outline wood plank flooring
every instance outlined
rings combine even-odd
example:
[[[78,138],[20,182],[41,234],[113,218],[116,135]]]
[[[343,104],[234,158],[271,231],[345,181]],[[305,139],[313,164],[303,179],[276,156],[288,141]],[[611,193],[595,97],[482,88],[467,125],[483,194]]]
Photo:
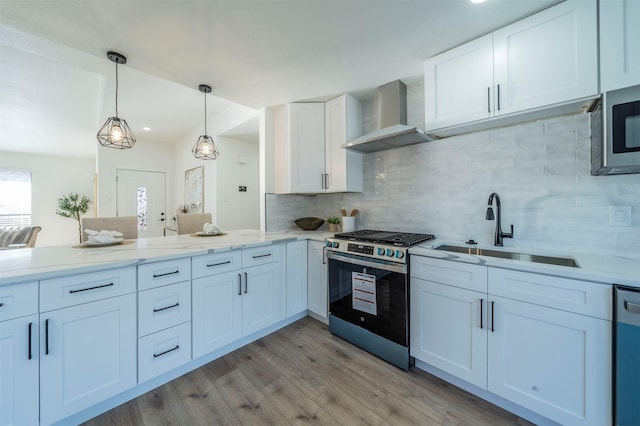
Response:
[[[531,424],[462,390],[416,368],[407,373],[330,334],[326,325],[307,317],[256,341],[89,421],[84,424],[90,426],[117,425],[287,425],[309,424],[330,425],[472,425],[476,426],[527,425]]]

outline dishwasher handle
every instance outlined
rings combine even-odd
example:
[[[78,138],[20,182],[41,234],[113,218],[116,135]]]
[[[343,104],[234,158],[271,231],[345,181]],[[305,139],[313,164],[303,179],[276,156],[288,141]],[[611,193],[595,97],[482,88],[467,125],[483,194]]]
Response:
[[[618,322],[640,327],[640,288],[635,288],[616,286],[614,287],[615,321]]]

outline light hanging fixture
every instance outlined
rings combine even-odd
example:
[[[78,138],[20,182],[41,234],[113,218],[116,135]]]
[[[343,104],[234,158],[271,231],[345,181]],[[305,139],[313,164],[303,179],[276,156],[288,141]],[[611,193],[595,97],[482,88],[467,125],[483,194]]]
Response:
[[[97,138],[100,144],[104,146],[119,149],[127,149],[133,147],[136,141],[135,137],[125,120],[118,117],[118,64],[126,64],[126,57],[120,53],[109,51],[107,54],[108,59],[116,64],[116,96],[115,100],[116,112],[115,117],[109,117],[97,134]]]
[[[207,124],[206,101],[206,95],[212,91],[211,87],[204,84],[199,85],[199,90],[204,93],[205,101],[204,115],[205,121],[204,120],[205,128],[205,134],[200,136],[193,147],[192,152],[196,158],[206,160],[215,160],[219,156],[219,152],[214,142],[212,137],[207,135]]]

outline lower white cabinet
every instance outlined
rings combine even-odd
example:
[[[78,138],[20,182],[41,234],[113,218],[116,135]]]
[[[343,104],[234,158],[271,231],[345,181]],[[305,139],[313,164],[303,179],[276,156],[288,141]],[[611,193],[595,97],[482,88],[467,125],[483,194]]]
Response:
[[[493,321],[491,330],[488,334],[488,390],[507,399],[564,425],[605,425],[611,423],[611,322],[600,319],[495,296],[491,296]]]
[[[46,312],[40,314],[40,408],[42,424],[49,424],[64,418],[126,390],[136,384],[136,310],[136,294],[128,294]]]
[[[39,416],[39,402],[38,397],[39,391],[38,314],[0,322],[0,425],[37,425]]]
[[[271,325],[285,318],[284,289],[284,276],[281,262],[274,262],[272,263],[243,269],[244,279],[244,288],[242,294],[242,331],[243,337],[247,335]]]
[[[307,278],[308,294],[307,296],[308,310],[318,316],[324,319],[328,319],[328,292],[327,265],[325,261],[324,247],[324,243],[308,240],[308,265]]]
[[[482,302],[487,300],[487,294],[441,284],[421,279],[411,278],[411,306],[410,349],[411,355],[429,364],[479,387],[486,388],[487,382],[487,352],[486,315],[481,310]]]
[[[502,269],[468,265],[450,261],[413,256],[411,283],[411,355],[417,359],[561,424],[566,425],[602,425],[611,423],[611,286]],[[488,292],[468,290],[471,274],[481,277],[483,270],[488,279]]]
[[[139,339],[138,346],[138,372],[139,382],[141,383],[180,366],[191,360],[191,322],[186,322],[154,333]]]
[[[307,240],[302,240],[289,243],[286,246],[286,316],[289,317],[307,310]]]

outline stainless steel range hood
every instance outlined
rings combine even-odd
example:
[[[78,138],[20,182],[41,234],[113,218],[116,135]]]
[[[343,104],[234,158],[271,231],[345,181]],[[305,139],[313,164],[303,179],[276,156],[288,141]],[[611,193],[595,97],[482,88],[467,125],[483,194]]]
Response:
[[[378,108],[379,112],[377,130],[352,140],[341,147],[368,153],[416,144],[433,140],[432,138],[416,127],[407,125],[406,85],[398,80],[379,86],[377,96]]]

